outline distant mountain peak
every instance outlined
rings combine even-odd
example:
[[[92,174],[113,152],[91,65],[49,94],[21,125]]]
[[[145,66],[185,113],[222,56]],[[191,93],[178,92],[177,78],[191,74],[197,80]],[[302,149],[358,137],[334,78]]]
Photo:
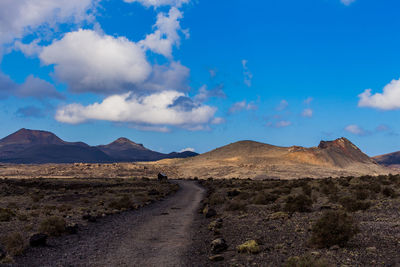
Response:
[[[334,147],[341,148],[341,149],[352,148],[356,150],[359,150],[359,148],[346,138],[344,137],[342,137],[332,141],[321,141],[318,147],[318,148],[323,149]]]
[[[14,133],[9,135],[4,138],[0,140],[0,143],[5,144],[64,144],[65,142],[54,134],[48,131],[32,130],[24,128],[22,128]]]
[[[121,137],[119,138],[110,144],[116,143],[114,144],[125,144],[138,145],[143,147],[143,144],[139,144],[134,142],[129,139],[124,137]]]

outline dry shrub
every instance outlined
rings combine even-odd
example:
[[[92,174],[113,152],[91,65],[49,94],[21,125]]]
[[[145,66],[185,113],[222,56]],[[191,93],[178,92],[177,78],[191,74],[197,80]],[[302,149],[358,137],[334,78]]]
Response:
[[[235,200],[231,200],[226,204],[225,209],[225,211],[246,211],[246,206],[247,206],[245,202],[243,201]]]
[[[253,204],[263,205],[267,205],[274,202],[278,199],[278,196],[276,195],[264,192],[259,192],[254,198],[253,200]]]
[[[62,218],[53,216],[53,217],[46,218],[40,225],[39,227],[39,231],[47,234],[51,236],[58,236],[65,232],[66,225],[66,221]]]
[[[11,220],[14,215],[15,217],[15,214],[11,209],[7,208],[0,208],[0,222],[7,222]]]
[[[358,227],[352,218],[346,213],[342,211],[327,211],[315,224],[312,228],[312,235],[310,241],[311,244],[319,248],[328,248],[334,245],[345,246],[352,237],[357,234],[359,230]]]
[[[396,198],[397,197],[397,193],[396,192],[393,188],[389,187],[384,187],[383,191],[382,189],[382,194],[387,197],[394,198]]]
[[[364,211],[368,209],[371,205],[372,204],[368,201],[361,201],[356,199],[352,197],[344,197],[339,200],[339,201],[342,206],[348,211],[351,212],[355,212],[360,210]]]
[[[133,206],[133,202],[129,195],[124,195],[118,199],[113,201],[109,204],[109,207],[115,209],[119,210],[124,209],[128,209],[132,207]]]
[[[316,259],[316,258],[309,255],[304,255],[306,256],[296,257],[290,257],[283,266],[286,267],[327,267],[330,265],[323,259]]]
[[[303,194],[295,197],[291,196],[288,197],[286,201],[285,207],[285,211],[290,212],[309,212],[311,211],[312,203],[313,203],[311,199],[307,196]]]
[[[25,242],[21,234],[17,232],[15,232],[6,236],[3,241],[4,242],[4,246],[8,254],[9,254],[12,256],[21,255],[25,248]]]

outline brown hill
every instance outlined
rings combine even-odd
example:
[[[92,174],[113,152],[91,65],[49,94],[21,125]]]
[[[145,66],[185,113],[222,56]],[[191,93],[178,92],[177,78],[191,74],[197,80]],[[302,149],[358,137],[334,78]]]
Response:
[[[400,151],[398,151],[396,152],[390,153],[373,157],[374,160],[380,164],[381,164],[388,167],[393,168],[399,169],[400,167]]]
[[[184,159],[165,160],[154,163],[165,172],[178,177],[194,177],[205,178],[209,177],[222,178],[281,178],[285,179],[310,177],[312,178],[333,176],[332,177],[352,175],[358,176],[368,174],[372,175],[385,174],[391,172],[386,168],[379,165],[348,140],[344,137],[333,141],[321,141],[318,147],[305,148],[297,146],[287,147],[282,147],[251,141],[240,141],[211,151],[192,158]]]

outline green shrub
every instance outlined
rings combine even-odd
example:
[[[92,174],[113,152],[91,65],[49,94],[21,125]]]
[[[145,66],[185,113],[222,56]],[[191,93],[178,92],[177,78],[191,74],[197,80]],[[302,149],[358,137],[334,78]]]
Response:
[[[358,227],[351,217],[346,213],[342,211],[328,211],[313,225],[312,230],[312,235],[310,241],[311,244],[319,248],[328,248],[334,245],[345,246],[350,239],[359,232]]]
[[[323,259],[317,259],[309,255],[304,255],[306,256],[296,257],[290,257],[283,266],[286,267],[327,267],[330,265]]]
[[[11,220],[14,215],[15,217],[15,214],[11,209],[5,208],[0,208],[0,222],[6,222]]]
[[[225,198],[224,195],[215,193],[210,196],[209,201],[210,205],[214,206],[217,205],[223,204],[225,202]]]
[[[311,199],[307,196],[302,194],[295,197],[291,196],[288,197],[286,201],[285,207],[285,211],[290,212],[310,212],[313,203]]]
[[[358,200],[367,200],[365,199],[369,198],[370,192],[368,190],[364,189],[358,189],[355,191],[355,195]]]
[[[40,225],[39,227],[39,231],[47,234],[51,236],[58,236],[65,232],[66,225],[66,221],[62,218],[53,216],[53,217],[46,218]]]

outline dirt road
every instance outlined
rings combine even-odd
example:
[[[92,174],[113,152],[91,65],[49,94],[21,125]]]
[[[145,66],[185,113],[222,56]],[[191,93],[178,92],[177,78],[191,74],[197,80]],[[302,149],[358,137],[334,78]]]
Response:
[[[154,204],[137,211],[128,212],[118,215],[107,217],[96,223],[90,224],[84,228],[76,235],[71,235],[49,241],[49,246],[44,248],[30,248],[25,255],[17,260],[17,266],[143,266],[186,266],[190,261],[190,255],[186,255],[195,231],[191,227],[204,192],[202,188],[193,181],[177,181],[181,188],[176,194],[163,201]]]

